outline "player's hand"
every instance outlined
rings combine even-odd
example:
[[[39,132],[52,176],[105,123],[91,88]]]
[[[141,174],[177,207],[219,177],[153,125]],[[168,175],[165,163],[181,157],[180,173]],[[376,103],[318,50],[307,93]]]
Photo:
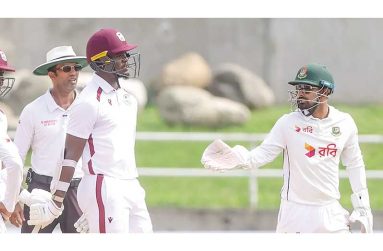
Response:
[[[31,193],[29,193],[25,188],[19,195],[19,201],[22,203],[26,204],[27,206],[31,206],[32,204],[39,203],[45,203],[51,200],[52,196],[53,195],[49,192],[41,189],[33,189]]]
[[[241,146],[237,146],[232,148],[219,139],[216,139],[206,148],[202,156],[201,161],[205,168],[214,170],[221,171],[239,168],[249,168],[249,152],[245,148]]]
[[[8,211],[3,203],[0,200],[0,213],[4,220],[7,221],[11,215],[11,212]]]
[[[23,212],[23,208],[21,204],[20,203],[16,203],[14,212],[11,215],[10,219],[9,219],[11,223],[12,224],[17,227],[21,227],[22,224],[25,219]]]
[[[373,233],[373,216],[371,212],[369,198],[368,190],[367,189],[363,189],[362,191],[356,192],[351,195],[351,201],[354,208],[354,210],[350,216],[349,219],[350,222],[354,223],[357,221],[361,223],[361,232],[364,233]]]
[[[370,209],[360,208],[358,208],[353,211],[349,218],[350,222],[354,223],[358,221],[361,225],[361,233],[373,233],[373,216]]]
[[[88,233],[89,231],[89,224],[85,216],[85,214],[82,214],[80,218],[74,223],[74,227],[75,227],[77,232],[82,233]]]
[[[62,204],[61,208],[60,208],[56,205],[52,199],[51,198],[48,202],[42,203],[37,203],[31,204],[30,209],[30,220],[27,221],[28,225],[41,225],[45,226],[51,223],[55,219],[59,217],[62,213],[64,207]]]

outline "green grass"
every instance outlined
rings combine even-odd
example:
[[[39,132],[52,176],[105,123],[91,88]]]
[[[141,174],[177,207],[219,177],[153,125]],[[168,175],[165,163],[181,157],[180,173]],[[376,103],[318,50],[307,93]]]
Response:
[[[224,206],[230,208],[243,208],[248,206],[248,199],[247,182],[246,178],[217,178],[213,179],[209,178],[177,177],[162,178],[152,177],[141,177],[140,180],[146,191],[147,202],[148,206],[167,207],[207,208],[221,208],[224,201]]]
[[[139,177],[147,193],[147,202],[149,207],[209,208],[245,208],[249,206],[249,183],[247,178],[234,178],[220,177],[216,178],[162,177]],[[170,141],[160,142],[137,141],[136,148],[137,166],[142,167],[189,167],[202,168],[200,158],[204,149],[211,142],[174,142]],[[251,119],[244,126],[234,126],[223,128],[214,128],[168,125],[161,120],[157,109],[150,107],[139,114],[137,129],[139,131],[194,132],[230,132],[253,133],[267,133],[281,115],[290,111],[289,106],[275,106],[270,108],[253,111]],[[383,105],[350,106],[344,105],[335,105],[338,109],[350,113],[358,126],[360,134],[383,134]],[[258,180],[258,209],[278,209],[280,200],[280,190],[283,183],[282,178],[263,178]],[[383,156],[382,151],[383,145],[377,144],[361,144],[362,153],[368,170],[377,169],[383,169]],[[383,210],[383,199],[380,193],[383,181],[377,180],[368,180],[372,209],[377,210]],[[350,197],[351,193],[350,184],[346,178],[340,181],[341,203],[347,208],[351,208]],[[280,168],[282,164],[281,155],[273,162],[262,168]],[[238,143],[250,147],[249,143],[239,142],[227,142],[232,146]]]

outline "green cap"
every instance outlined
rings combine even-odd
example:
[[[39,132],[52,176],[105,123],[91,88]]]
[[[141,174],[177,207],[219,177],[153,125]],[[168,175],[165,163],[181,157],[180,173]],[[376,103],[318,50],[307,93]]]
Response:
[[[312,85],[317,87],[321,87],[323,86],[328,88],[332,90],[336,87],[335,86],[333,78],[329,71],[328,71],[326,66],[318,64],[309,64],[300,68],[298,72],[294,81],[289,81],[288,84],[292,85],[303,84],[307,84]]]

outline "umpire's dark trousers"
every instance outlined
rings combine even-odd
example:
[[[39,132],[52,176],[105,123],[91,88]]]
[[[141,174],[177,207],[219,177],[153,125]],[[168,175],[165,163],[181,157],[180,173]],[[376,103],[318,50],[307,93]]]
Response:
[[[44,228],[39,230],[39,233],[52,233],[59,223],[62,233],[78,233],[74,227],[74,223],[78,220],[82,213],[78,205],[77,196],[77,189],[81,179],[73,179],[67,192],[63,203],[64,207],[62,214],[51,223]],[[50,192],[50,186],[52,179],[50,176],[40,175],[29,169],[27,176],[28,191],[30,192],[36,188],[44,190]],[[29,214],[30,208],[26,205],[24,205],[24,211],[25,221],[24,221],[21,229],[21,233],[32,233],[34,226],[28,225],[27,222],[29,219]]]

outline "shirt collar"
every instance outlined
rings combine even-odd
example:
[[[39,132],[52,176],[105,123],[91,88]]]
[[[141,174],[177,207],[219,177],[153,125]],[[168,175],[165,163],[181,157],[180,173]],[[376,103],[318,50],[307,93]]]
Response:
[[[302,114],[303,113],[299,111],[299,113],[300,113],[302,117],[303,115],[304,120],[308,121],[310,120],[323,121],[327,121],[332,119],[334,115],[334,107],[329,105],[328,108],[329,106],[329,112],[327,117],[323,119],[316,118],[311,115],[310,116],[306,116]]]
[[[50,91],[50,89],[49,88],[45,94],[44,94],[47,106],[49,111],[52,112],[57,109],[61,110],[65,110],[63,108],[58,105],[57,104],[54,99]],[[77,102],[79,96],[77,91],[75,90],[74,90],[76,93],[75,98],[72,104],[69,106],[67,110],[70,110],[73,105]]]
[[[49,111],[52,112],[57,109],[62,109],[62,108],[58,106],[56,102],[55,102],[51,93],[50,94],[50,90],[49,88],[45,94],[46,103]]]
[[[109,93],[115,90],[110,84],[101,77],[95,73],[94,72],[92,82],[96,83],[105,93]]]

